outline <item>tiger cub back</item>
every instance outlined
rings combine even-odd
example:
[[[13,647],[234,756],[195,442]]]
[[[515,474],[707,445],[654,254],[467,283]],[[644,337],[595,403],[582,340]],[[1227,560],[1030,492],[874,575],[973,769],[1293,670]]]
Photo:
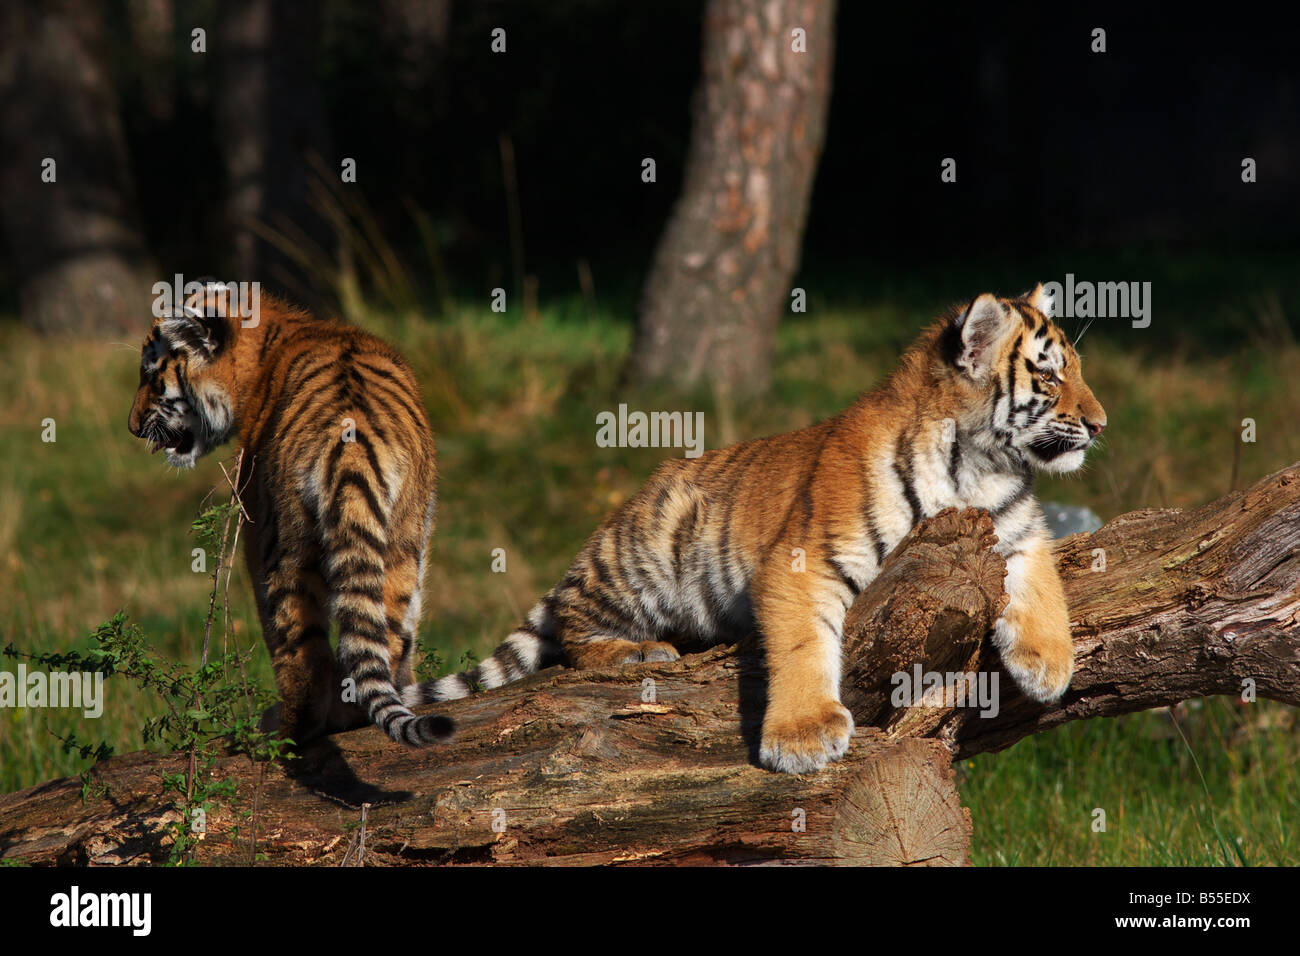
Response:
[[[436,470],[434,442],[414,375],[398,352],[361,329],[321,320],[264,294],[256,321],[246,324],[228,308],[227,288],[213,283],[172,314],[157,319],[143,347],[139,383],[128,426],[178,467],[191,467],[200,456],[235,435],[243,452],[237,483],[249,518],[245,557],[280,696],[278,724],[282,733],[300,743],[326,732],[372,721],[396,741],[416,746],[444,738],[451,728],[445,717],[416,717],[400,700],[398,689],[412,682],[428,538],[434,523]],[[337,659],[328,642],[331,619],[340,630]]]

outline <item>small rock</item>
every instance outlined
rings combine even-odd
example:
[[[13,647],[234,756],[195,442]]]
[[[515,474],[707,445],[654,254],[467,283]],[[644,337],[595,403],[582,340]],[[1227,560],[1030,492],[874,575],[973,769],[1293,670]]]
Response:
[[[1090,508],[1064,505],[1044,501],[1041,506],[1047,521],[1049,529],[1054,538],[1062,538],[1075,533],[1090,533],[1102,527],[1102,521]]]

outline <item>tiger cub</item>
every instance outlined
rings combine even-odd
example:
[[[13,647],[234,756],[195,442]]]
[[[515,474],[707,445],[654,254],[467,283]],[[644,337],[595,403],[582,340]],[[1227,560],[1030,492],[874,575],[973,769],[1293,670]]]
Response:
[[[1000,299],[988,293],[952,310],[920,336],[888,379],[839,415],[812,427],[662,464],[639,493],[603,521],[565,575],[496,651],[473,670],[403,692],[408,705],[461,697],[477,686],[492,688],[560,660],[583,668],[676,659],[675,636],[708,642],[741,637],[756,625],[765,642],[769,683],[759,760],[770,769],[795,773],[812,771],[845,754],[854,724],[840,700],[841,634],[846,610],[904,536],[918,521],[948,507],[980,507],[990,511],[1008,569],[1005,584],[1010,601],[991,634],[1005,667],[1028,696],[1044,703],[1064,694],[1073,673],[1073,650],[1064,592],[1054,565],[1043,515],[1033,495],[1032,471],[1073,472],[1105,426],[1107,416],[1082,377],[1079,356],[1050,318],[1051,303],[1040,286],[1018,299]],[[805,569],[796,573],[791,555],[796,547],[806,554]]]
[[[449,734],[450,722],[438,716],[416,717],[400,700],[397,688],[411,684],[427,544],[435,516],[435,447],[415,378],[396,350],[360,329],[318,319],[264,294],[256,323],[245,324],[230,306],[228,288],[212,282],[171,314],[156,319],[143,345],[138,386],[128,419],[131,434],[149,441],[153,453],[165,448],[167,463],[184,468],[234,434],[244,452],[237,482],[249,520],[245,557],[279,692],[278,730],[299,744],[323,733],[373,722],[397,742],[421,746]],[[327,634],[331,617],[340,628],[336,663]],[[353,695],[343,691],[346,677],[354,681]]]

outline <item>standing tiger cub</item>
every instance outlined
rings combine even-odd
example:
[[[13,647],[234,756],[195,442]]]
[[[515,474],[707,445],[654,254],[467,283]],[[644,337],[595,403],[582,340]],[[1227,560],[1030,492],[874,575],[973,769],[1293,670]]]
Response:
[[[244,453],[237,482],[249,520],[245,557],[280,696],[278,727],[299,744],[325,732],[373,722],[396,741],[417,746],[446,737],[451,723],[438,716],[416,717],[401,701],[397,689],[411,684],[427,544],[435,516],[435,445],[414,375],[390,346],[358,328],[320,320],[264,294],[256,322],[246,325],[229,303],[230,289],[215,283],[154,323],[142,349],[139,383],[129,417],[130,433],[145,439],[174,466],[191,468],[199,457],[235,434]],[[328,631],[331,617],[340,625],[337,664],[331,650]],[[354,680],[355,693],[345,702],[344,679]]]
[[[1007,566],[1006,587],[1010,601],[991,634],[1005,667],[1029,697],[1052,701],[1065,692],[1073,672],[1073,649],[1064,593],[1052,557],[1044,519],[1033,495],[1032,470],[1075,471],[1106,423],[1106,414],[1082,378],[1079,356],[1049,316],[1051,304],[1040,287],[1015,300],[982,294],[964,308],[955,308],[920,336],[887,380],[831,420],[787,434],[744,442],[694,458],[668,461],[592,535],[562,581],[533,608],[524,624],[474,670],[403,692],[408,705],[462,697],[475,686],[494,687],[558,660],[589,667],[677,658],[673,636],[708,642],[740,637],[756,625],[764,639],[770,681],[759,758],[770,769],[797,773],[815,770],[846,753],[854,721],[840,701],[841,634],[846,611],[891,551],[917,522],[948,507],[980,507],[990,511]],[[806,556],[803,570],[794,570],[796,548]]]

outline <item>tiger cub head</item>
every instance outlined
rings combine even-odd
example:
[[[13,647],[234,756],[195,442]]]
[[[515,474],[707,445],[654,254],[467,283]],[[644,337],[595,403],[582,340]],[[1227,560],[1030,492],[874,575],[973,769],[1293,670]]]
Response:
[[[169,465],[190,469],[201,456],[227,440],[235,425],[227,359],[234,330],[221,300],[225,290],[220,285],[209,285],[205,290],[190,297],[184,305],[156,318],[142,348],[138,384],[128,419],[130,434],[148,440],[152,454],[164,449]]]
[[[1016,299],[1001,299],[987,292],[977,297],[951,321],[940,337],[951,374],[968,395],[967,406],[979,409],[969,424],[988,444],[1005,449],[1029,465],[1048,472],[1066,473],[1078,469],[1107,423],[1106,412],[1084,380],[1079,356],[1062,330],[1051,319],[1052,303],[1039,284],[1030,292]]]

